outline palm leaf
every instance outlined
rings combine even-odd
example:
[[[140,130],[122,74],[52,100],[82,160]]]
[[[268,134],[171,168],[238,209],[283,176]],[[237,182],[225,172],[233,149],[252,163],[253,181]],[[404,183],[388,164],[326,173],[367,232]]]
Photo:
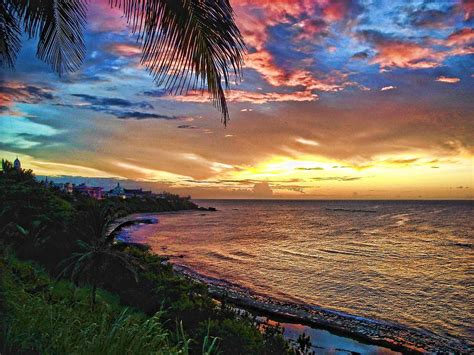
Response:
[[[138,34],[138,39],[143,51],[142,62],[158,84],[173,94],[182,94],[192,89],[206,90],[213,103],[222,113],[222,119],[225,125],[229,117],[225,93],[232,79],[240,80],[244,45],[242,37],[234,21],[232,9],[228,0],[109,0],[111,6],[120,7],[132,28],[132,32]],[[78,69],[82,63],[85,55],[83,32],[86,20],[87,0],[12,0],[0,2],[0,65],[5,66],[12,66],[20,47],[20,23],[30,37],[40,36],[36,56],[51,66],[59,75]]]
[[[0,66],[9,67],[13,68],[17,55],[21,47],[21,30],[16,15],[16,10],[13,5],[2,0],[0,3]],[[3,166],[3,159],[2,164]]]
[[[229,88],[231,74],[237,81],[240,77],[244,45],[242,37],[233,19],[233,12],[228,0],[109,0],[111,5],[122,8],[126,18],[131,27],[133,33],[138,33],[138,40],[142,47],[143,52],[141,61],[154,78],[155,82],[173,94],[181,94],[191,89],[203,89],[207,84],[207,91],[215,106],[221,111],[224,124],[226,124],[229,117],[225,94],[225,90]]]
[[[26,33],[31,38],[38,36],[39,40],[37,48],[37,57],[51,66],[60,76],[64,73],[73,71],[79,68],[83,61],[85,54],[85,47],[83,37],[83,33],[86,21],[87,0],[11,0],[9,6],[14,17],[20,21]]]
[[[46,6],[44,15],[44,23],[39,34],[39,39],[37,53],[38,58],[51,65],[54,71],[61,75],[65,72],[70,72],[78,69],[82,63],[84,58],[86,49],[83,38],[83,32],[86,21],[86,13],[87,7],[84,1],[77,0],[73,1],[69,0],[54,0],[48,2],[50,6]]]

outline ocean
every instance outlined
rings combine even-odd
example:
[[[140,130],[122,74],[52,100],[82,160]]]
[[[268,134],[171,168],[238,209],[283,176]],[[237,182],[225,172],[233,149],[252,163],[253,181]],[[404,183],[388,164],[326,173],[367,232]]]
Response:
[[[128,237],[134,241],[148,243],[156,253],[170,256],[173,263],[187,267],[205,277],[276,300],[319,307],[373,320],[390,321],[415,328],[429,331],[443,337],[456,337],[474,345],[474,326],[473,308],[474,302],[473,203],[468,201],[306,201],[258,200],[201,200],[198,205],[216,207],[218,212],[194,211],[159,214],[159,224],[144,225],[130,230]]]

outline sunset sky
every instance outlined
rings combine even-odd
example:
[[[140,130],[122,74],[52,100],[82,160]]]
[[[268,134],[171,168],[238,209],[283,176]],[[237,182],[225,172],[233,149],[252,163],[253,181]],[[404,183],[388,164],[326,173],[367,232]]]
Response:
[[[201,198],[472,198],[474,137],[474,1],[422,1],[232,0],[236,19],[248,47],[242,81],[228,93],[231,120],[226,128],[221,124],[219,113],[201,93],[189,93],[185,96],[167,96],[140,65],[140,50],[119,11],[110,9],[105,1],[90,1],[86,36],[87,56],[80,70],[60,78],[46,65],[35,57],[36,40],[24,41],[14,72],[2,69],[0,109],[0,157],[12,160],[18,155],[25,168],[31,168],[39,175],[125,179],[124,183],[187,194]]]

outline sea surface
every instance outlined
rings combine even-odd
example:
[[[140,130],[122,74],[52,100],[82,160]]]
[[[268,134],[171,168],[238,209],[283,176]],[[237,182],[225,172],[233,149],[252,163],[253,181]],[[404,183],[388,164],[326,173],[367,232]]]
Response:
[[[242,200],[197,200],[198,205],[217,207],[217,212],[191,211],[158,215],[159,224],[146,225],[131,229],[128,237],[135,241],[148,243],[156,253],[169,255],[174,263],[182,265],[210,278],[217,279],[267,297],[287,302],[304,303],[370,319],[393,321],[411,327],[427,330],[442,336],[459,338],[474,345],[474,232],[474,203],[467,201],[312,201]]]

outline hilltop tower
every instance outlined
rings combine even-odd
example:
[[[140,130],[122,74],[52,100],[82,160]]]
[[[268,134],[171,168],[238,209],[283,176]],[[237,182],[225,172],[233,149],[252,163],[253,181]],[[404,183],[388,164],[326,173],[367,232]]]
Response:
[[[21,169],[21,163],[19,159],[17,158],[19,157],[17,157],[14,162],[14,169],[18,171],[22,170]]]

